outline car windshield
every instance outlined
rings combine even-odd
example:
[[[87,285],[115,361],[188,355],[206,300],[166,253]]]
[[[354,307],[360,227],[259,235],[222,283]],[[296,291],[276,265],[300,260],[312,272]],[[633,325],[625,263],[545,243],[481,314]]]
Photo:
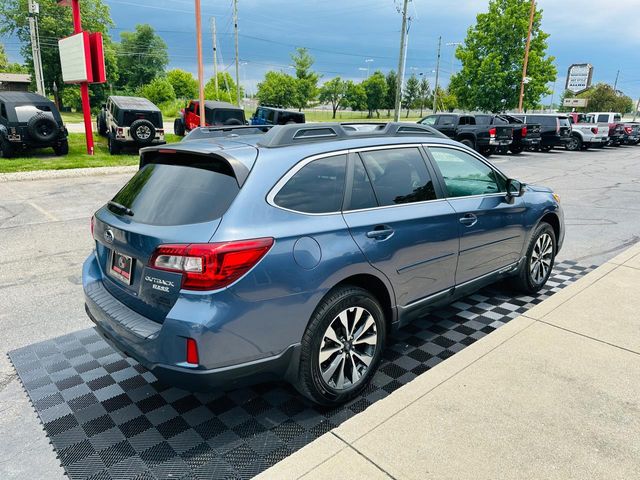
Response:
[[[46,104],[44,105],[24,105],[16,106],[15,109],[16,116],[19,123],[24,123],[28,122],[31,118],[37,114],[43,114],[51,118],[56,119],[52,111],[51,106]]]

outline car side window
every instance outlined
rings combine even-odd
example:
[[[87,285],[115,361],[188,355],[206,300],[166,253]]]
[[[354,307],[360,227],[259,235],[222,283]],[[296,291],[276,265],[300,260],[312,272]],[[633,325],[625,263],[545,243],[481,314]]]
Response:
[[[598,123],[608,123],[609,121],[609,115],[605,114],[604,115],[600,114],[602,115],[598,115],[597,120]]]
[[[360,153],[364,166],[372,184],[379,205],[384,206],[425,201],[437,199],[433,183],[419,149],[412,147],[410,148],[401,148],[367,151]]]
[[[7,115],[6,107],[4,103],[1,103],[0,106],[0,117],[4,118],[2,119],[6,119],[8,118]]]
[[[378,203],[369,177],[360,157],[355,155],[354,170],[352,187],[351,198],[347,206],[347,210],[354,210],[377,207]]]
[[[421,120],[419,123],[425,125],[431,125],[429,126],[435,125],[438,117],[434,115],[430,116],[428,116]]]
[[[449,197],[459,197],[488,194],[502,192],[506,192],[506,180],[499,174],[483,162],[467,153],[456,149],[436,147],[430,147],[429,149],[443,177],[447,191]]]
[[[449,126],[456,125],[456,117],[451,115],[444,115],[440,116],[437,124],[440,126]]]
[[[339,212],[342,208],[345,182],[346,166],[346,155],[337,155],[314,160],[307,164],[291,177],[275,196],[274,203],[280,207],[304,213],[313,213],[317,214]]]

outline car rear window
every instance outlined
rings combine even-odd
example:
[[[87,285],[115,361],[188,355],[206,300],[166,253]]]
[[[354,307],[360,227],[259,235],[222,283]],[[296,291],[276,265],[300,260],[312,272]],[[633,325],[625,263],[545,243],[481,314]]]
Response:
[[[38,114],[42,114],[51,118],[56,119],[56,117],[50,105],[20,105],[15,107],[15,112],[17,119],[18,123],[25,123],[29,121],[32,117]]]
[[[221,125],[230,124],[227,122],[234,120],[234,123],[241,122],[238,124],[244,124],[244,118],[243,111],[239,110],[231,109],[216,109],[212,110],[206,110],[206,122],[211,125],[215,125],[217,124]]]
[[[207,222],[222,217],[239,192],[238,183],[228,167],[220,162],[212,162],[206,166],[190,166],[166,164],[147,164],[114,196],[113,201],[130,209],[133,213],[133,222],[165,226],[183,225]],[[115,213],[122,213],[116,208],[109,205],[109,209]]]
[[[127,111],[123,111],[123,126],[129,126],[135,121],[141,119],[149,120],[156,128],[162,128],[163,126],[162,120],[160,112],[145,112]]]
[[[559,117],[559,122],[561,127],[566,127],[570,126],[570,122],[568,117]]]

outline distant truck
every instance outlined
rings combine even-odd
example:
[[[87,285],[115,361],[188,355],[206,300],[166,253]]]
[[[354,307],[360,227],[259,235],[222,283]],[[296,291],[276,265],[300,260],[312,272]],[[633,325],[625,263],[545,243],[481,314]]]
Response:
[[[445,113],[430,115],[418,121],[419,124],[430,126],[436,129],[447,136],[477,151],[486,156],[488,156],[495,152],[496,148],[503,147],[508,147],[513,142],[513,126],[509,125],[493,125],[481,124],[476,121],[475,115],[467,114]]]
[[[526,123],[508,114],[495,115],[491,114],[475,114],[477,124],[496,125],[509,125],[513,127],[513,139],[511,145],[500,147],[501,151],[505,153],[508,150],[517,155],[526,149],[533,149],[539,147],[541,141],[540,124],[530,123]]]
[[[608,135],[609,137],[608,145],[617,146],[621,145],[623,143],[624,131],[624,125],[622,122],[622,116],[620,113],[612,112],[589,112],[586,117],[588,122],[600,125],[601,124],[607,124],[609,129]]]
[[[565,146],[566,150],[574,151],[583,149],[587,149],[591,147],[602,148],[609,142],[609,127],[607,123],[597,124],[591,121],[591,115],[578,112],[569,112],[567,115],[572,126],[571,140]]]
[[[205,100],[205,125],[213,127],[218,126],[246,125],[245,113],[243,109],[227,102]],[[180,117],[175,119],[174,124],[174,133],[179,136],[183,136],[192,130],[200,126],[200,105],[198,100],[191,100],[186,108],[182,109],[180,113]]]

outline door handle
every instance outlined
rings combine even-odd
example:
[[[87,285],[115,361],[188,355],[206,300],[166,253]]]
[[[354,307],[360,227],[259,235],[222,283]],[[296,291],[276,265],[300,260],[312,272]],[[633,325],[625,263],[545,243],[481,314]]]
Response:
[[[467,213],[467,214],[460,218],[459,221],[464,225],[469,227],[474,225],[478,222],[477,216],[471,213]]]
[[[366,233],[366,237],[378,240],[383,240],[387,239],[393,235],[394,230],[386,226],[377,226],[373,230]]]

